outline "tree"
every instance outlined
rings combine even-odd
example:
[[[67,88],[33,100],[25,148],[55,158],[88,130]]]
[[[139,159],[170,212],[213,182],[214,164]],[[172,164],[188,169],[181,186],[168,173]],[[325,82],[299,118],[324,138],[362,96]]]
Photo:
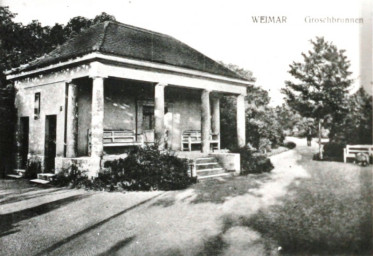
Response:
[[[321,126],[333,126],[333,124],[340,122],[347,111],[348,104],[347,99],[347,90],[353,81],[349,77],[352,73],[349,71],[350,63],[344,54],[345,50],[338,50],[336,46],[322,38],[317,37],[315,41],[311,41],[313,49],[306,54],[302,52],[303,62],[294,62],[290,66],[290,73],[296,81],[285,81],[286,87],[281,91],[285,94],[285,99],[288,105],[305,117],[313,118],[318,122],[319,144],[319,154],[322,159],[321,144]]]
[[[349,144],[373,144],[372,133],[372,96],[368,95],[362,87],[358,91],[349,98],[349,109],[342,122],[334,125],[331,131],[331,137],[333,142],[344,145]]]
[[[267,91],[257,86],[251,86],[247,88],[247,96],[245,97],[246,119],[246,138],[254,147],[261,148],[268,148],[270,145],[275,146],[281,143],[284,138],[283,130],[278,120],[277,114],[274,108],[268,106],[270,99]],[[222,147],[233,149],[235,148],[236,134],[231,132],[236,130],[236,102],[235,97],[230,96],[226,96],[221,99],[221,139]],[[252,72],[239,67],[237,65],[220,63],[250,81],[255,81],[255,79]]]
[[[108,21],[115,21],[115,17],[104,12],[98,15],[93,19],[88,19],[84,17],[78,16],[70,19],[66,26],[56,23],[53,27],[43,26],[39,21],[35,20],[26,25],[19,23],[15,23],[13,20],[16,15],[10,11],[8,7],[0,7],[0,89],[7,85],[5,76],[3,72],[12,68],[19,66],[45,54],[51,51],[59,45],[63,44],[67,40],[81,31],[101,22]]]
[[[236,131],[236,101],[234,96],[223,96],[220,101],[220,108],[221,116],[220,120],[221,124],[221,137],[220,135],[222,147],[232,149],[236,147],[235,141],[237,141],[236,133],[231,131]],[[238,74],[243,78],[253,82],[256,82],[252,72],[241,68],[236,65],[232,64],[226,64],[221,62],[219,63]]]

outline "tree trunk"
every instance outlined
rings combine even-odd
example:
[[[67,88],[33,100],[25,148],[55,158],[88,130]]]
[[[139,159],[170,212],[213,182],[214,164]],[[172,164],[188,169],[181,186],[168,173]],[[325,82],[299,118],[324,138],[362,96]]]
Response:
[[[319,119],[318,122],[318,131],[319,147],[319,158],[322,159],[323,159],[322,145],[321,142],[321,119]]]

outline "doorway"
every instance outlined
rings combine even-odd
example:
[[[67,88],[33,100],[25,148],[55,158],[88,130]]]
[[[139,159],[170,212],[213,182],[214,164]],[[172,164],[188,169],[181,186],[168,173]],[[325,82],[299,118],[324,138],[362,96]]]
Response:
[[[46,116],[45,127],[45,172],[53,172],[53,171],[55,167],[56,147],[56,122],[57,120],[56,115],[48,115]]]
[[[20,169],[26,169],[28,157],[29,145],[29,117],[21,117],[20,120],[20,139],[21,143],[20,152],[20,156],[21,160],[20,165]]]

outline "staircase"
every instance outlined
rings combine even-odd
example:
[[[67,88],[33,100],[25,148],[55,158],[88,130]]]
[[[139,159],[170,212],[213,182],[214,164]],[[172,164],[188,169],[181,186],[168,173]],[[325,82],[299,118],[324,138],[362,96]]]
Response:
[[[37,179],[30,180],[30,182],[41,184],[46,184],[50,183],[53,179],[55,175],[54,173],[38,173],[37,175]]]
[[[196,174],[198,178],[198,180],[213,179],[218,178],[227,177],[231,176],[231,173],[227,172],[226,171],[218,162],[216,158],[208,156],[209,157],[200,157],[195,159],[195,166]]]
[[[7,177],[13,178],[15,179],[19,179],[24,177],[25,175],[25,170],[23,169],[14,169],[13,173],[7,175]]]

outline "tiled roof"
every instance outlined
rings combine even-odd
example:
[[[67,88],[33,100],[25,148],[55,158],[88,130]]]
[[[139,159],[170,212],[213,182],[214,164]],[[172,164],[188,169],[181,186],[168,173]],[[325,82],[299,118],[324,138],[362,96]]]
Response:
[[[83,31],[48,54],[29,63],[17,69],[17,71],[26,71],[75,58],[92,52],[96,52],[135,59],[164,64],[191,69],[228,77],[247,80],[239,75],[199,52],[174,38],[167,35],[124,24],[118,22],[108,21],[91,27]]]

